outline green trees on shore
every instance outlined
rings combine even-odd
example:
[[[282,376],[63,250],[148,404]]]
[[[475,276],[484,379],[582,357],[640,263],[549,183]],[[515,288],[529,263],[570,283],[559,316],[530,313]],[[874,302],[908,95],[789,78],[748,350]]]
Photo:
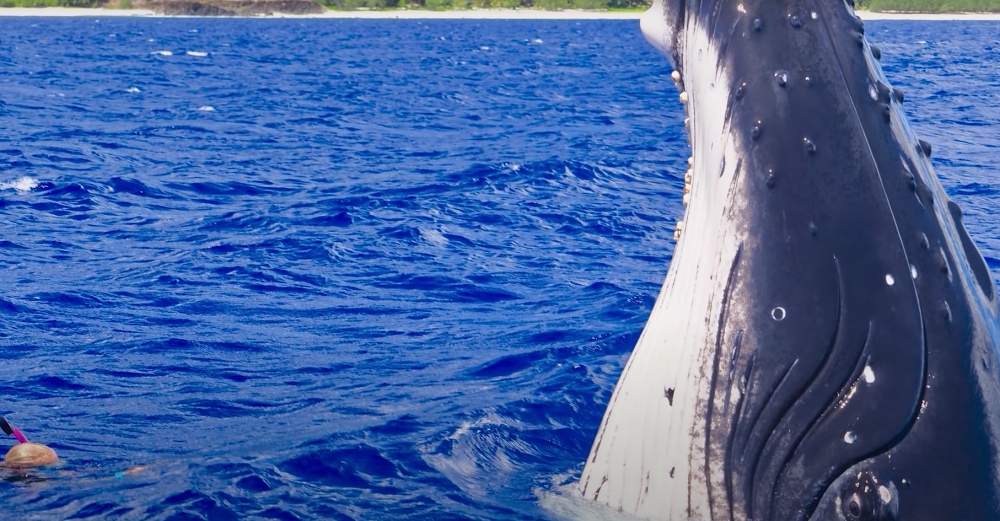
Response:
[[[527,8],[560,10],[561,9],[645,9],[651,3],[647,0],[320,0],[330,8],[349,10],[356,9],[385,9],[402,8],[440,10],[490,8]]]
[[[652,0],[317,0],[330,7],[336,9],[350,10],[357,9],[385,9],[402,8],[440,10],[486,8],[508,8],[563,9],[644,9],[650,5]],[[885,12],[948,13],[961,12],[1000,12],[1000,0],[856,0],[860,9]]]
[[[87,8],[100,7],[100,0],[0,0],[0,8],[5,7],[76,7]]]
[[[646,9],[652,0],[314,0],[330,8],[344,10],[371,9],[375,10],[404,8],[411,9],[445,10],[490,8],[499,9],[526,8],[560,10],[565,9],[592,9],[596,10],[615,9]],[[0,7],[104,7],[131,8],[132,0],[0,0]],[[206,4],[213,0],[205,0]],[[196,2],[200,0],[188,0]]]
[[[385,9],[402,8],[440,10],[487,8],[527,8],[560,10],[561,9],[646,9],[653,0],[317,0],[331,8],[347,10],[360,9]],[[856,0],[858,7],[865,10],[887,12],[944,13],[965,12],[1000,12],[1000,0]]]
[[[313,0],[334,9],[348,10],[363,9],[394,9],[398,8],[440,10],[493,8],[517,8],[558,10],[567,9],[589,9],[598,10],[613,9],[645,9],[653,0]],[[873,11],[898,12],[951,13],[958,12],[1000,12],[1000,0],[856,0],[859,8]],[[122,8],[131,8],[132,0],[0,0],[0,7],[91,7],[110,6]]]

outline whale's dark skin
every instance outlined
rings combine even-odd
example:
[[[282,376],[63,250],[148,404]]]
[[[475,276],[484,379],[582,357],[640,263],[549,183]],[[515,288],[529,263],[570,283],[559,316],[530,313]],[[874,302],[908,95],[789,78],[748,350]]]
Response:
[[[866,41],[863,23],[842,0],[662,0],[667,30],[664,52],[680,74],[679,86],[683,91],[693,58],[684,55],[692,26],[705,29],[730,82],[725,121],[744,149],[733,194],[748,201],[735,219],[747,227],[721,296],[727,302],[719,320],[714,370],[707,385],[710,398],[699,412],[705,427],[703,472],[711,521],[827,521],[1000,520],[1000,333],[997,292],[990,271],[962,224],[961,210],[943,191],[931,167],[931,146],[915,138],[904,120],[903,93],[890,87],[877,64],[881,52]]]

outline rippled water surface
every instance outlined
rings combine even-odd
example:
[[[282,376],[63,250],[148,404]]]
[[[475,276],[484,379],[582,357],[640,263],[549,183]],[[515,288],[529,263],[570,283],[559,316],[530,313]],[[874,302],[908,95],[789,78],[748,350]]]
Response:
[[[687,151],[680,108],[666,62],[642,41],[634,21],[552,22],[0,18],[0,413],[63,456],[64,468],[26,475],[6,474],[0,492],[5,514],[22,519],[545,519],[538,499],[578,475],[617,376],[648,315],[671,256]],[[995,211],[1000,161],[999,23],[869,22],[868,37],[881,44],[887,75],[905,94],[916,132],[934,144],[937,170],[949,193],[965,207],[968,228],[995,271],[1000,265],[1000,218]],[[137,464],[143,472],[115,476]]]

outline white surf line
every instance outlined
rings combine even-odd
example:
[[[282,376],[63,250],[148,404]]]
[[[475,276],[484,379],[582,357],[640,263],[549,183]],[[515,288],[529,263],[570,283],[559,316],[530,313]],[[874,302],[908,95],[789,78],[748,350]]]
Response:
[[[343,19],[457,19],[480,20],[486,19],[509,20],[638,20],[643,12],[633,11],[629,12],[569,10],[553,11],[530,9],[475,9],[442,11],[401,9],[390,10],[327,11],[323,13],[298,15],[279,13],[269,16],[251,16],[234,18],[320,18]],[[176,16],[159,15],[150,10],[136,9],[75,8],[59,7],[46,7],[44,8],[0,8],[0,17],[159,17],[182,18],[211,18],[207,17]]]
[[[855,13],[865,21],[895,21],[899,20],[914,21],[1000,21],[1000,13],[895,13],[873,12],[861,10],[856,10]]]
[[[269,16],[252,16],[236,18],[320,18],[343,19],[457,19],[480,20],[486,19],[509,20],[638,20],[644,12],[638,11],[621,12],[611,11],[508,9],[476,9],[443,11],[398,9],[390,10],[328,11],[322,13],[297,15],[280,13]],[[63,7],[17,8],[0,8],[0,17],[158,17],[181,18],[205,18],[187,16],[159,15],[150,10],[135,9],[75,8]],[[919,13],[888,13],[860,11],[856,12],[863,20],[882,21],[904,20],[913,21],[1000,21],[1000,13],[945,13],[941,14]]]

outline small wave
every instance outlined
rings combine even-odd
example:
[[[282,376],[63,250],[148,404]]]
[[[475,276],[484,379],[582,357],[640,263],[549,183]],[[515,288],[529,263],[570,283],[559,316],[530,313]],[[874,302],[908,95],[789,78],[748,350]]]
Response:
[[[188,51],[187,50],[186,55],[190,56],[199,57],[204,57],[208,56],[208,52],[194,51]]]
[[[424,447],[423,459],[455,485],[471,496],[481,499],[495,496],[504,483],[523,468],[518,464],[531,449],[518,436],[525,426],[515,419],[491,411],[473,421],[464,421],[451,433],[436,443]]]
[[[0,190],[4,190],[13,189],[20,193],[24,193],[29,192],[38,187],[39,181],[30,177],[24,176],[12,181],[0,183]]]
[[[971,183],[963,183],[952,189],[948,190],[949,194],[958,195],[973,195],[977,196],[990,195],[990,196],[994,195],[999,191],[993,186],[986,183],[973,182]]]
[[[174,52],[166,50],[165,50],[161,50],[159,51],[155,51],[150,54],[156,55],[165,56],[172,56]]]
[[[644,518],[621,512],[608,506],[582,497],[575,481],[556,487],[552,490],[535,489],[535,493],[539,504],[543,510],[550,514],[556,519],[563,521],[589,521],[593,520],[616,521],[637,521]]]
[[[525,353],[505,356],[489,362],[473,370],[470,374],[476,378],[498,378],[507,377],[529,368],[536,362],[540,361],[545,357],[545,353],[541,351],[536,351]]]
[[[530,41],[533,44],[542,44],[543,42],[543,40],[539,38],[536,38]]]
[[[213,112],[217,110],[215,108],[211,106],[205,105],[206,106],[202,106],[197,109],[198,111],[209,112]]]
[[[348,449],[326,448],[316,449],[278,464],[280,470],[312,484],[320,484],[328,487],[349,488],[361,490],[370,490],[378,494],[398,494],[399,490],[393,484],[401,478],[401,472],[395,463],[375,447],[364,443],[360,443]]]
[[[135,87],[131,87],[127,89],[126,88],[126,92],[131,93],[137,93],[141,92],[139,88]]]

